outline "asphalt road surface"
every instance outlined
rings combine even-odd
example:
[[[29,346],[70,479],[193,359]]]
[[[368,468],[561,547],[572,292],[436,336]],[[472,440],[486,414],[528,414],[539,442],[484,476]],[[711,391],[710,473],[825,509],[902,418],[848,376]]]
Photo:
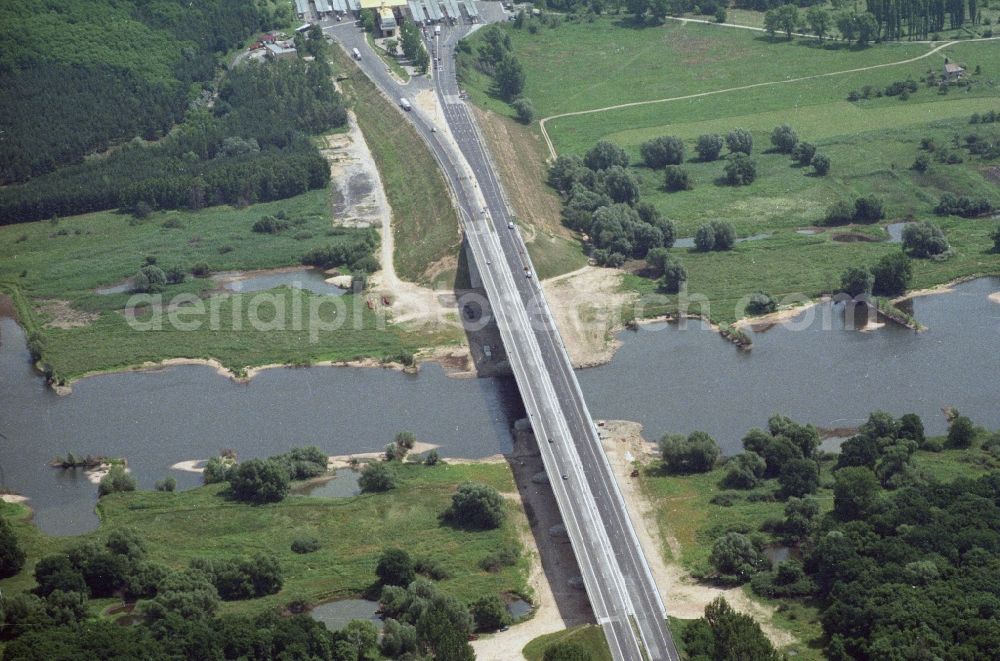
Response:
[[[393,102],[433,85],[443,109],[448,127],[440,127],[416,108],[400,115],[411,121],[435,155],[450,186],[461,215],[469,248],[488,296],[532,424],[559,508],[562,513],[595,615],[605,631],[613,658],[628,661],[679,659],[665,621],[665,611],[591,417],[498,178],[472,114],[460,94],[454,71],[454,45],[470,30],[469,26],[443,27],[439,37],[429,27],[426,36],[434,67],[433,81],[418,76],[404,86],[397,83],[381,60],[367,47],[363,33],[355,26],[329,22],[325,28],[349,54],[355,46],[364,55],[357,64]],[[442,132],[448,128],[458,148]]]

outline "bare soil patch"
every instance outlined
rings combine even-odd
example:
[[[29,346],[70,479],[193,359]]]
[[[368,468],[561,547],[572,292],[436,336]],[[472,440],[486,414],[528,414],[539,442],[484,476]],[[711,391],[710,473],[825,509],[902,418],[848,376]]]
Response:
[[[1000,166],[989,166],[981,170],[983,177],[994,184],[1000,185]]]
[[[838,232],[830,236],[833,241],[845,243],[862,242],[878,242],[880,239],[862,233],[852,232]]]
[[[68,301],[55,299],[41,300],[38,309],[39,313],[49,320],[43,325],[47,327],[65,329],[87,326],[99,318],[99,313],[87,312],[74,309]]]
[[[611,269],[588,266],[575,271],[544,281],[543,286],[547,300],[551,309],[573,365],[577,367],[592,366],[608,362],[619,344],[614,337],[614,332],[622,327],[622,312],[636,295],[620,291],[622,272]]]

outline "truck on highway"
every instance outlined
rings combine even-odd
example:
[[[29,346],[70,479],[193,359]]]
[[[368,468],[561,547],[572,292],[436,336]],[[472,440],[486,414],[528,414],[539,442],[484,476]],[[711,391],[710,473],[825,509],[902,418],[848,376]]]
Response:
[[[434,31],[435,35],[440,35],[441,33],[441,27],[440,25],[436,25]]]
[[[356,47],[352,49],[352,56],[353,56],[355,60],[361,60],[361,55],[359,50]]]
[[[409,111],[413,108],[412,107],[411,103],[404,97],[400,99],[400,105],[405,111]]]

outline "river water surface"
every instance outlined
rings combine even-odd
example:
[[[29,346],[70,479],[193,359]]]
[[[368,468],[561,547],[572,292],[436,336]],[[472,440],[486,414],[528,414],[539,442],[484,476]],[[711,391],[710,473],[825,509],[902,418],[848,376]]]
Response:
[[[510,421],[522,414],[515,385],[508,379],[452,379],[437,364],[425,364],[417,375],[388,370],[340,367],[265,369],[248,384],[237,383],[204,366],[180,366],[152,372],[128,372],[90,377],[74,383],[72,395],[59,397],[33,372],[21,329],[12,319],[0,321],[0,485],[30,497],[37,524],[48,533],[73,534],[94,529],[96,489],[81,471],[60,471],[47,467],[53,456],[67,453],[124,456],[142,488],[152,488],[154,481],[173,474],[181,489],[199,484],[201,475],[170,470],[176,461],[209,458],[223,448],[235,448],[242,459],[282,453],[294,445],[317,445],[331,455],[381,450],[398,430],[411,430],[422,440],[441,444],[444,456],[481,457],[510,449]],[[743,353],[698,322],[689,322],[687,330],[661,323],[621,334],[624,344],[610,364],[579,372],[581,387],[595,417],[641,421],[647,438],[702,429],[713,435],[727,453],[739,451],[739,440],[751,426],[762,426],[776,412],[825,427],[857,426],[874,409],[921,415],[930,433],[942,433],[946,426],[941,407],[954,405],[980,425],[1000,428],[1000,306],[986,297],[1000,289],[999,279],[982,279],[958,285],[952,293],[913,298],[912,313],[928,329],[920,334],[891,325],[869,332],[845,330],[841,305],[823,304],[811,309],[814,322],[801,331],[782,325],[753,333],[753,350]]]

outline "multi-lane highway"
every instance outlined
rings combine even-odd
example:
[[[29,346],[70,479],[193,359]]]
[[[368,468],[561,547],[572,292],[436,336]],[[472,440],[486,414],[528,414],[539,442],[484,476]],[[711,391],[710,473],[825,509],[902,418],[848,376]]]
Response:
[[[428,48],[436,59],[433,83],[448,126],[439,126],[417,109],[405,114],[426,140],[450,185],[462,217],[468,245],[486,291],[541,452],[595,615],[605,631],[614,659],[634,661],[679,658],[665,624],[665,612],[593,422],[496,173],[471,111],[460,97],[454,70],[453,49],[468,27],[444,27],[440,36],[428,35]],[[367,55],[357,64],[394,102],[427,82],[401,87],[364,43],[364,36],[349,28],[331,30],[347,52],[356,47]]]

